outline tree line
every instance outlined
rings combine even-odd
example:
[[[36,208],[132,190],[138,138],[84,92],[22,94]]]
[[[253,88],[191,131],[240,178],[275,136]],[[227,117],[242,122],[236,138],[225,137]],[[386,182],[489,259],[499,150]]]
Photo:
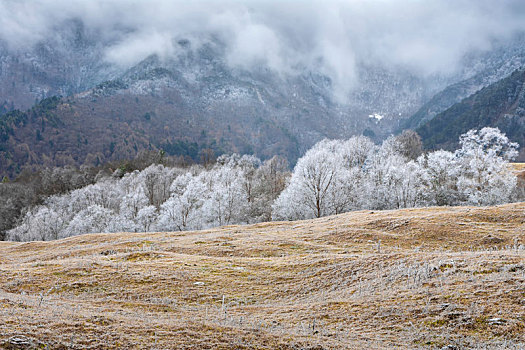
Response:
[[[133,159],[106,163],[99,166],[83,166],[79,167],[69,166],[37,169],[26,168],[12,181],[6,176],[1,179],[0,184],[0,240],[3,240],[8,231],[19,224],[24,215],[38,205],[42,205],[49,196],[64,194],[97,182],[103,178],[111,176],[121,176],[126,173],[138,170],[142,170],[153,164],[163,164],[167,166],[187,167],[193,164],[192,160],[181,156],[168,156],[164,152],[142,151]],[[213,155],[205,158],[201,163],[206,164],[214,161]]]
[[[365,136],[358,136],[345,140],[323,140],[307,151],[290,173],[286,160],[277,156],[264,162],[252,155],[224,155],[206,165],[176,166],[153,164],[143,169],[125,173],[119,168],[111,174],[98,174],[97,179],[86,186],[47,197],[40,203],[29,208],[20,216],[15,227],[7,231],[7,240],[51,240],[79,234],[97,232],[194,230],[229,224],[241,224],[275,220],[290,220],[312,218],[362,209],[392,209],[412,207],[452,205],[491,205],[523,199],[517,188],[517,180],[507,163],[516,156],[518,145],[509,141],[498,129],[486,128],[479,131],[471,130],[460,137],[461,148],[454,152],[438,151],[423,153],[419,136],[410,130],[377,145]]]

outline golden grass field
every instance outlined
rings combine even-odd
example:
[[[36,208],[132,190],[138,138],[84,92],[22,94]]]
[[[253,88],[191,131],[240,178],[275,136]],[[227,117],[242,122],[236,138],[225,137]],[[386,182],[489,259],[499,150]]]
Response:
[[[525,171],[525,163],[510,163],[510,165],[513,170],[517,172],[521,172]]]
[[[525,345],[525,202],[486,208],[462,207],[411,209],[392,211],[362,211],[308,221],[263,223],[245,226],[231,226],[195,232],[95,234],[68,238],[57,241],[20,243],[0,242],[0,348],[101,349],[355,349],[470,349],[523,349]]]

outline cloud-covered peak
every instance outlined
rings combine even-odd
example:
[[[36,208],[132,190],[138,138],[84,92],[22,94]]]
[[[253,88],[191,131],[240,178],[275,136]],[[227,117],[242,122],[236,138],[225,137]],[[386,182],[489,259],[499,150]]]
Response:
[[[336,92],[344,96],[357,83],[357,65],[378,65],[385,68],[401,68],[419,76],[450,75],[462,68],[462,59],[469,52],[491,50],[493,44],[525,30],[525,3],[519,0],[497,1],[482,0],[428,1],[405,0],[393,1],[382,0],[360,1],[215,1],[209,0],[191,1],[151,0],[147,1],[61,0],[5,0],[0,3],[0,38],[13,50],[29,50],[38,42],[54,39],[64,24],[72,19],[81,20],[86,29],[96,34],[103,46],[105,61],[127,68],[156,53],[160,58],[175,56],[182,47],[176,43],[181,38],[190,38],[195,49],[205,38],[216,37],[226,45],[226,61],[230,66],[245,69],[263,65],[281,73],[289,74],[306,69],[318,71],[330,77]]]

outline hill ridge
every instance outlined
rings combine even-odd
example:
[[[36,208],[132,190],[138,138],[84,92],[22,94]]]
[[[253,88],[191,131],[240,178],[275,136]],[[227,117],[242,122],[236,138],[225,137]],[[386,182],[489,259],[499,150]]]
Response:
[[[468,349],[482,344],[488,349],[524,345],[523,290],[515,287],[525,283],[525,203],[513,203],[492,207],[448,207],[352,212],[331,217],[293,222],[272,222],[188,232],[93,234],[46,242],[0,242],[0,309],[3,313],[0,323],[0,346],[8,347],[12,334],[21,334],[32,342],[53,348],[73,347],[136,348],[151,347],[197,349],[207,346],[219,349],[299,349],[421,347],[441,348],[445,345]],[[53,324],[49,330],[40,324]]]

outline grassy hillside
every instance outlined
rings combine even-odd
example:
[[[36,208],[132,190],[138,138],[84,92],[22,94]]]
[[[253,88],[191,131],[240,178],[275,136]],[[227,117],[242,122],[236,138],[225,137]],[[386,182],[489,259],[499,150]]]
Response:
[[[488,208],[461,207],[417,209],[378,212],[364,211],[307,221],[263,223],[249,226],[232,226],[197,232],[100,234],[79,236],[57,241],[24,243],[0,242],[0,348],[10,348],[15,343],[28,343],[35,347],[74,348],[270,349],[441,348],[447,345],[465,348],[478,346],[497,349],[525,346],[525,202]]]
[[[524,172],[525,170],[525,163],[511,163],[511,166],[513,170],[517,173]]]

